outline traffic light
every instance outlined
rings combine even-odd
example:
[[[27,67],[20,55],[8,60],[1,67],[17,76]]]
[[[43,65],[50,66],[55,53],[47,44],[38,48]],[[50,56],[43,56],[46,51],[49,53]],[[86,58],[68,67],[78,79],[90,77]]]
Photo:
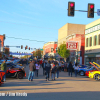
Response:
[[[21,49],[23,49],[23,45],[21,45]]]
[[[28,47],[26,44],[25,50],[29,48]]]
[[[68,2],[68,16],[74,16],[75,4],[75,2]]]
[[[30,51],[30,46],[29,49]]]
[[[28,46],[26,46],[26,49],[28,49]]]
[[[88,18],[94,18],[94,4],[90,4],[89,2],[88,7]]]

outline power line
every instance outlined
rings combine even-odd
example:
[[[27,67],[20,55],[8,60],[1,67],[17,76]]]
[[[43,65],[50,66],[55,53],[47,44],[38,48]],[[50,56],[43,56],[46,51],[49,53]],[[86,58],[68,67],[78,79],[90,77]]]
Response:
[[[11,38],[24,40],[34,41],[39,42],[44,42],[45,43],[47,41],[40,41],[27,39],[20,38],[10,37],[6,36],[7,38]]]

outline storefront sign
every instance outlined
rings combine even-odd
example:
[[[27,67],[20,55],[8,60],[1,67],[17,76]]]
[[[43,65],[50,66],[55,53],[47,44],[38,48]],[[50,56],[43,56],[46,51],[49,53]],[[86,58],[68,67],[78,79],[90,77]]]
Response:
[[[78,42],[67,42],[67,49],[72,50],[77,50],[78,44]]]
[[[100,30],[100,24],[96,25],[90,28],[85,30],[85,34],[87,34]]]

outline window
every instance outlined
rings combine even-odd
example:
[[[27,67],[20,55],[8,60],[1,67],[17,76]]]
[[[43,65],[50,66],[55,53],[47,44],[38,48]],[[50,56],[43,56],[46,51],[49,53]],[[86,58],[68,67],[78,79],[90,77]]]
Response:
[[[100,33],[98,37],[99,38],[98,41],[100,46]]]
[[[86,47],[88,47],[88,38],[86,38]]]
[[[90,37],[90,46],[92,46],[92,37]]]
[[[54,50],[53,46],[51,49],[51,52],[55,51]]]
[[[94,38],[94,46],[97,45],[97,35],[95,35]]]

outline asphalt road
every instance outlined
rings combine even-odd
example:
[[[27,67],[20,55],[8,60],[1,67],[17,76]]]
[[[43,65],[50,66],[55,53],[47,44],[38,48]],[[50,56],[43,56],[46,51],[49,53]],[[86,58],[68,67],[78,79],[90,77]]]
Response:
[[[28,65],[25,69],[26,71],[27,77],[23,79],[14,79],[10,78],[6,80],[6,81],[0,88],[0,95],[6,95],[4,96],[0,96],[0,100],[99,100],[100,98],[100,81],[96,81],[93,79],[88,78],[84,76],[82,76],[74,77],[74,73],[73,72],[73,77],[68,77],[68,73],[66,72],[60,72],[60,77],[54,81],[47,81],[45,80],[45,76],[43,76],[42,68],[40,68],[39,73],[39,77],[34,77],[34,81],[30,82],[29,82],[27,78],[28,76],[28,71],[29,73]],[[22,95],[24,96],[21,96]]]

